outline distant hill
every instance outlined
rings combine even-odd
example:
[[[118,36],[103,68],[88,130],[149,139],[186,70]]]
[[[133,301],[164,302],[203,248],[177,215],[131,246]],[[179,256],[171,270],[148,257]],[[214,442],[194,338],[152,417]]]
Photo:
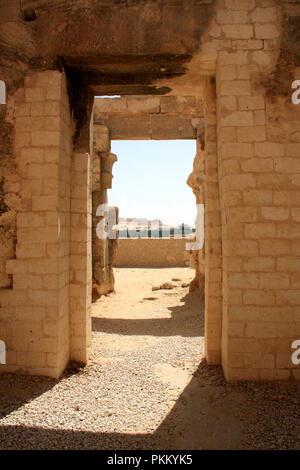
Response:
[[[188,236],[196,231],[194,228],[187,224],[183,223],[176,226],[171,226],[164,224],[161,220],[157,219],[149,220],[145,218],[123,218],[119,217],[119,223],[117,227],[119,231],[119,237],[122,238],[168,238],[170,233],[171,236],[178,235]]]

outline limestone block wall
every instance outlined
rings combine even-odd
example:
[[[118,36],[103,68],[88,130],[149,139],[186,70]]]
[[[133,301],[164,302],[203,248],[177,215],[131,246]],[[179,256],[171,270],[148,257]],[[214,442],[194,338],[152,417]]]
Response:
[[[181,267],[189,265],[189,259],[188,252],[185,251],[185,247],[188,240],[184,238],[180,239],[176,239],[172,238],[168,239],[141,239],[119,239],[114,266],[119,267],[158,267],[177,266]]]
[[[299,75],[298,59],[293,50],[300,12],[299,6],[294,2],[263,0],[219,0],[204,49],[217,51],[216,98],[217,107],[218,157],[217,167],[218,173],[222,221],[222,286],[223,304],[222,327],[222,364],[227,380],[241,380],[300,379],[299,367],[291,362],[291,343],[300,338],[299,243],[299,163],[300,141],[299,134],[300,110],[291,101],[291,84]]]
[[[95,123],[107,126],[112,140],[165,139],[195,139],[197,136],[197,129],[203,125],[203,96],[142,96],[122,96],[119,98],[103,98],[95,100],[95,109],[94,113]]]
[[[18,89],[13,98],[14,132],[14,153],[20,186],[17,219],[17,234],[16,255],[6,262],[6,273],[12,276],[12,287],[0,291],[1,314],[1,339],[5,341],[7,350],[7,365],[1,365],[1,371],[20,371],[26,373],[59,376],[69,360],[69,254],[70,232],[70,192],[71,134],[70,115],[65,76],[57,71],[39,72],[25,78],[24,87]]]
[[[22,84],[29,62],[35,51],[35,46],[32,36],[32,31],[29,24],[21,21],[20,1],[16,0],[0,0],[0,80],[5,83],[6,98],[4,103],[0,102],[0,289],[11,288],[12,284],[12,276],[6,272],[6,260],[15,256],[16,246],[16,217],[21,203],[20,192],[21,188],[19,175],[16,166],[16,157],[14,151],[14,126],[15,118],[14,99],[14,93]]]

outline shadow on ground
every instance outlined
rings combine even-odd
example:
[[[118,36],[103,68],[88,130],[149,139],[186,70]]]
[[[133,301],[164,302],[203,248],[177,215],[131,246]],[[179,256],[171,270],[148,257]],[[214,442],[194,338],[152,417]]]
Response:
[[[171,314],[171,318],[137,319],[112,318],[98,317],[92,317],[92,330],[96,332],[130,335],[179,336],[191,337],[204,336],[204,307],[203,302],[198,302],[201,295],[198,290],[185,295],[181,300],[184,305],[173,306],[167,307]]]
[[[221,368],[217,366],[209,366],[202,360],[189,383],[176,402],[174,406],[155,432],[146,434],[137,434],[94,432],[80,430],[47,428],[30,426],[30,416],[28,416],[28,425],[0,425],[0,449],[92,449],[115,450],[160,450],[237,449],[300,449],[299,433],[299,388],[296,384],[262,383],[245,383],[229,384],[225,382]],[[14,376],[4,373],[1,377],[1,394],[0,407],[2,415],[8,414],[46,391],[57,382],[51,379],[42,384],[45,379],[34,377]],[[6,393],[5,386],[14,383],[14,389]]]
[[[59,383],[59,380],[47,377],[5,373],[0,375],[0,428],[1,426],[1,419],[23,405],[32,401],[52,389],[55,385]],[[65,370],[63,378],[67,378],[69,375],[84,373],[85,365],[79,363],[71,360]]]
[[[94,432],[63,429],[53,429],[20,425],[0,425],[0,449],[104,449],[111,450],[126,449],[130,450],[143,449],[216,449],[220,448],[231,449],[240,447],[241,431],[239,421],[235,416],[232,408],[232,413],[228,413],[228,407],[232,407],[232,399],[220,400],[225,384],[219,367],[209,368],[204,361],[199,366],[198,370],[168,415],[153,434],[131,434]],[[4,415],[8,414],[28,401],[33,400],[57,382],[49,380],[44,386],[34,377],[26,377],[14,376],[20,384],[16,383],[17,393],[8,393],[5,398],[1,393],[0,407],[5,409]],[[2,388],[8,380],[12,375],[4,374],[1,378]],[[218,382],[218,392],[214,389]],[[205,379],[205,385],[200,381]],[[231,434],[226,431],[231,428]]]

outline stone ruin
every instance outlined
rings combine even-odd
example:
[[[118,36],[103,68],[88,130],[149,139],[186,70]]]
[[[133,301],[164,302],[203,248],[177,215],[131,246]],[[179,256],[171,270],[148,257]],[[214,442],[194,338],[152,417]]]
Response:
[[[91,296],[93,281],[97,288],[105,281],[111,289],[114,249],[103,245],[98,249],[93,230],[95,201],[105,200],[105,190],[110,181],[111,149],[97,149],[97,129],[93,138],[94,120],[109,137],[130,128],[130,117],[122,118],[123,111],[98,124],[94,96],[117,95],[124,97],[148,96],[150,110],[136,129],[149,138],[159,138],[161,130],[172,133],[176,127],[179,138],[189,132],[200,141],[201,151],[194,166],[201,165],[201,188],[193,171],[188,183],[205,206],[205,246],[193,261],[205,278],[205,353],[208,364],[222,364],[226,380],[300,380],[300,365],[291,360],[294,342],[300,338],[300,158],[300,112],[299,99],[300,61],[300,3],[296,0],[0,0],[0,70],[1,90],[0,113],[0,340],[6,347],[6,364],[0,364],[0,371],[25,373],[60,377],[69,361],[87,362],[91,343]],[[175,102],[185,103],[185,96],[203,103],[190,123],[174,109]],[[152,113],[153,100],[158,97],[165,103],[167,117],[161,115],[162,106]],[[98,158],[98,175],[91,171]],[[94,282],[91,274],[94,248]]]
[[[97,225],[103,218],[109,215],[105,213],[99,217],[97,215],[97,208],[102,205],[107,205],[107,190],[112,187],[112,170],[113,164],[117,161],[117,157],[110,152],[110,148],[109,129],[104,126],[94,125],[94,133],[92,175],[92,273],[93,279],[92,296],[94,300],[100,296],[114,291],[114,280],[113,267],[118,241],[117,237],[102,239],[97,236]],[[115,223],[118,224],[118,208],[114,207],[106,210],[113,210],[116,218]]]

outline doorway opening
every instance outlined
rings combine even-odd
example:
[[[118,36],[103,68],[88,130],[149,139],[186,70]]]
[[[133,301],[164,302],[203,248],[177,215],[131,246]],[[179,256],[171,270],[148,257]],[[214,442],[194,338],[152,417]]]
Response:
[[[104,365],[107,376],[114,376],[114,388],[111,392],[111,414],[119,416],[119,429],[126,433],[138,428],[139,432],[153,432],[165,418],[186,386],[204,354],[204,293],[199,289],[191,291],[190,286],[195,274],[190,265],[190,252],[184,248],[195,232],[196,208],[195,196],[186,183],[192,171],[196,151],[196,140],[111,140],[111,154],[115,155],[111,187],[107,192],[107,203],[109,208],[118,207],[118,220],[116,225],[118,237],[113,271],[114,275],[114,292],[104,294],[94,302],[92,308],[92,361]],[[119,400],[126,402],[126,406],[120,409]],[[137,407],[137,402],[143,403],[143,412]]]

